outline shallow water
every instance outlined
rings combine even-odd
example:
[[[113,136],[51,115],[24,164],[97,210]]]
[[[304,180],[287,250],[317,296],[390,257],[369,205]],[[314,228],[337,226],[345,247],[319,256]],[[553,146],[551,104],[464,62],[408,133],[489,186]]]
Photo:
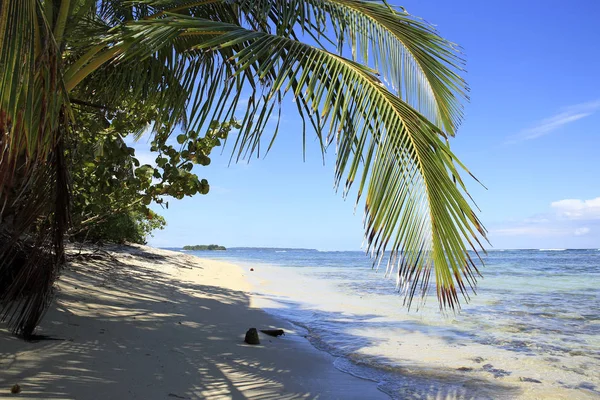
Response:
[[[371,262],[362,252],[320,252],[315,250],[231,249],[224,252],[189,252],[207,258],[228,260],[256,270],[250,275],[256,290],[255,296],[262,308],[305,328],[309,339],[315,346],[337,356],[336,367],[349,373],[378,382],[380,389],[397,399],[416,398],[560,398],[571,399],[600,398],[600,250],[523,250],[491,251],[486,257],[477,293],[459,314],[440,314],[435,297],[430,296],[421,310],[408,312],[396,290],[395,280],[384,278],[384,272],[371,269]]]

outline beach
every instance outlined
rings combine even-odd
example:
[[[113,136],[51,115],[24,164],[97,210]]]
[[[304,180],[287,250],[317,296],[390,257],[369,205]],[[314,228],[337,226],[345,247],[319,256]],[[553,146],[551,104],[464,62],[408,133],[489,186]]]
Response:
[[[11,397],[10,387],[17,383],[22,390],[18,398],[39,399],[450,399],[600,399],[598,326],[597,251],[563,251],[523,250],[493,253],[486,259],[488,266],[479,293],[458,315],[441,315],[433,302],[418,312],[407,312],[391,280],[371,268],[369,259],[359,252],[324,252],[294,249],[229,249],[225,251],[181,252],[136,245],[70,248],[67,266],[58,282],[55,300],[39,327],[36,340],[29,343],[0,330],[0,397]],[[286,336],[273,337],[260,333],[260,345],[244,344],[245,331],[252,329],[285,329]]]
[[[231,263],[202,259],[182,253],[135,245],[69,250],[69,262],[58,281],[56,298],[36,332],[39,340],[27,342],[13,336],[4,329],[0,331],[0,398],[55,399],[276,399],[385,399],[390,397],[378,390],[376,383],[344,373],[334,366],[334,357],[311,346],[300,329],[255,307],[247,275],[250,271]],[[284,329],[287,335],[275,338],[260,333],[261,345],[244,344],[245,331],[252,327],[259,329]],[[16,383],[22,392],[15,396],[9,391]]]
[[[491,251],[484,258],[485,265],[480,267],[483,277],[479,282],[476,295],[467,302],[463,299],[460,312],[440,311],[435,296],[435,287],[432,282],[424,307],[417,298],[418,309],[407,310],[401,294],[396,290],[394,277],[385,278],[385,268],[373,269],[372,261],[360,251],[322,251],[307,249],[231,248],[224,252],[189,252],[200,257],[228,261],[255,271],[247,276],[254,287],[253,298],[262,309],[306,329],[310,343],[335,356],[336,367],[351,374],[376,381],[379,388],[395,399],[580,399],[600,399],[600,292],[596,283],[600,277],[600,252],[596,249],[540,249]]]
[[[599,149],[600,92],[597,20],[600,2],[502,2],[511,19],[499,17],[496,2],[411,1],[407,7],[388,0],[279,1],[189,0],[0,0],[0,381],[0,399],[197,400],[201,399],[518,400],[600,400],[600,232]]]

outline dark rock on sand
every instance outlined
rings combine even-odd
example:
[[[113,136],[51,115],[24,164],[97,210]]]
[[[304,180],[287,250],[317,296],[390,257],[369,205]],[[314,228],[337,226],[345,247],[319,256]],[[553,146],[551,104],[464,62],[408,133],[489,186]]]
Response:
[[[468,372],[473,371],[473,368],[469,367],[460,367],[456,369],[459,371]]]
[[[244,341],[249,344],[256,345],[260,344],[260,341],[258,336],[258,332],[256,328],[250,328],[246,333]]]
[[[519,380],[522,382],[542,383],[541,381],[533,378],[524,377],[520,377]]]
[[[275,337],[281,336],[286,334],[285,333],[284,330],[280,329],[271,329],[267,330],[261,330],[262,333]]]

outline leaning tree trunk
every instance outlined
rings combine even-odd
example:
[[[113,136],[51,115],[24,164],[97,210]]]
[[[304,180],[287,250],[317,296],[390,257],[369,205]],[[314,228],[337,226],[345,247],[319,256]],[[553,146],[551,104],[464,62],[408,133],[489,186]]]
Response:
[[[68,221],[69,199],[69,181],[65,161],[63,143],[72,119],[68,96],[63,80],[64,74],[59,40],[55,37],[54,32],[61,32],[70,8],[70,1],[4,0],[0,2],[0,64],[2,68],[0,75],[0,320],[6,321],[13,332],[30,337],[52,300],[53,286],[64,260],[63,237]],[[62,17],[48,18],[49,14]],[[49,11],[59,10],[60,15]]]
[[[13,332],[26,338],[31,337],[53,298],[53,285],[64,262],[64,234],[68,226],[69,206],[69,186],[68,171],[66,167],[62,139],[59,139],[48,159],[32,167],[25,165],[27,161],[22,158],[11,181],[10,187],[4,186],[4,190],[0,196],[0,202],[3,206],[0,211],[0,319],[7,322]],[[26,176],[19,171],[27,171]]]

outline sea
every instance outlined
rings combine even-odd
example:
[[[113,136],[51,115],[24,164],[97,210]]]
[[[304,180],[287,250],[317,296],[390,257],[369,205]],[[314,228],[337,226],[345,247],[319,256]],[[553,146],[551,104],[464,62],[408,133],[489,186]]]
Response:
[[[189,251],[198,257],[230,261],[245,268],[253,286],[253,297],[264,311],[290,322],[317,348],[334,356],[334,364],[338,369],[361,378],[374,381],[380,389],[394,399],[600,399],[600,249],[576,249],[490,250],[484,256],[475,296],[461,302],[461,310],[453,312],[440,309],[433,289],[420,308],[408,310],[392,276],[385,277],[385,268],[374,268],[372,260],[362,252],[334,252],[305,249],[233,248],[226,251]]]

